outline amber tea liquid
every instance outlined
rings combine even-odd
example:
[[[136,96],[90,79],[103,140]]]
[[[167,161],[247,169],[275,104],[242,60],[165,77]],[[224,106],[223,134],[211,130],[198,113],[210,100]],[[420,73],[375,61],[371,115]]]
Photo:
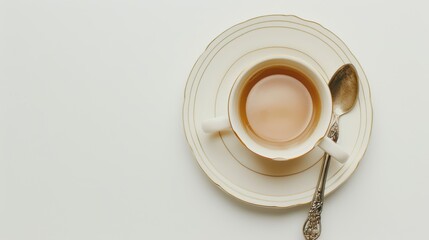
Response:
[[[251,136],[264,145],[285,147],[286,146],[291,146],[304,140],[309,135],[316,126],[320,113],[320,98],[311,80],[304,74],[296,70],[286,66],[278,65],[267,66],[254,72],[247,80],[240,93],[239,108],[241,118]]]

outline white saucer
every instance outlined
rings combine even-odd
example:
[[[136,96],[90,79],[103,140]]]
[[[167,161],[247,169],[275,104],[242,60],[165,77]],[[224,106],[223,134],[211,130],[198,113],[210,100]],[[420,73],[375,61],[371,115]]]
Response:
[[[189,76],[185,91],[185,97],[183,111],[183,123],[187,139],[200,166],[210,179],[223,190],[239,199],[252,204],[268,207],[289,207],[310,202],[313,194],[320,168],[320,158],[324,152],[317,148],[301,158],[282,162],[274,161],[260,157],[247,150],[231,132],[211,135],[203,132],[201,128],[202,121],[213,117],[226,115],[228,95],[234,81],[245,68],[260,60],[283,55],[292,55],[304,59],[322,74],[327,81],[338,68],[345,63],[354,63],[360,78],[358,102],[353,110],[340,118],[340,135],[338,143],[351,154],[344,166],[332,160],[326,188],[326,194],[332,192],[348,179],[357,167],[365,152],[370,137],[372,125],[372,110],[369,84],[359,63],[343,42],[331,32],[314,22],[307,21],[294,16],[270,15],[255,18],[231,27],[213,40],[195,64]]]

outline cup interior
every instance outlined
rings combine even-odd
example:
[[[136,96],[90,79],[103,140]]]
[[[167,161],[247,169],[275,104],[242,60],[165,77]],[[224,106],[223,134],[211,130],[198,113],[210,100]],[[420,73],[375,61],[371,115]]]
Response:
[[[326,81],[319,72],[298,58],[285,57],[281,58],[270,59],[255,63],[250,66],[244,71],[240,75],[236,80],[230,92],[228,107],[229,118],[233,131],[241,142],[250,150],[258,155],[276,160],[287,160],[296,158],[308,152],[315,147],[322,137],[326,134],[332,113],[332,100],[329,88]],[[294,139],[287,141],[273,141],[264,139],[253,130],[248,118],[247,118],[245,105],[249,94],[254,86],[262,79],[266,79],[270,74],[286,74],[294,76],[306,87],[312,98],[312,111],[311,119],[305,129]]]

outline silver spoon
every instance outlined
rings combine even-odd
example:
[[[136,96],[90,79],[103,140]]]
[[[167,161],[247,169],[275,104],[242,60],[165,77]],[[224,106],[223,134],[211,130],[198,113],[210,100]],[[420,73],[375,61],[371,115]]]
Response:
[[[339,133],[339,126],[338,124],[340,116],[350,111],[354,106],[357,99],[358,91],[358,76],[355,67],[351,64],[345,64],[338,69],[334,74],[329,83],[329,87],[331,92],[333,103],[333,115],[330,128],[327,136],[337,143]],[[325,153],[323,160],[323,165],[319,177],[315,193],[314,193],[307,219],[303,227],[303,234],[307,240],[315,240],[321,235],[321,214],[323,206],[325,185],[331,157]]]

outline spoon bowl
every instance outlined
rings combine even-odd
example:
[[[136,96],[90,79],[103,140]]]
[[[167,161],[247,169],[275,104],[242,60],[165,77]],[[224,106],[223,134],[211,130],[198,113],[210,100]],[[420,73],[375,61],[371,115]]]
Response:
[[[332,98],[333,104],[333,113],[339,117],[340,116],[350,111],[354,106],[357,100],[358,90],[358,76],[355,67],[351,64],[345,64],[339,68],[333,76],[329,83],[329,87],[331,91]]]

